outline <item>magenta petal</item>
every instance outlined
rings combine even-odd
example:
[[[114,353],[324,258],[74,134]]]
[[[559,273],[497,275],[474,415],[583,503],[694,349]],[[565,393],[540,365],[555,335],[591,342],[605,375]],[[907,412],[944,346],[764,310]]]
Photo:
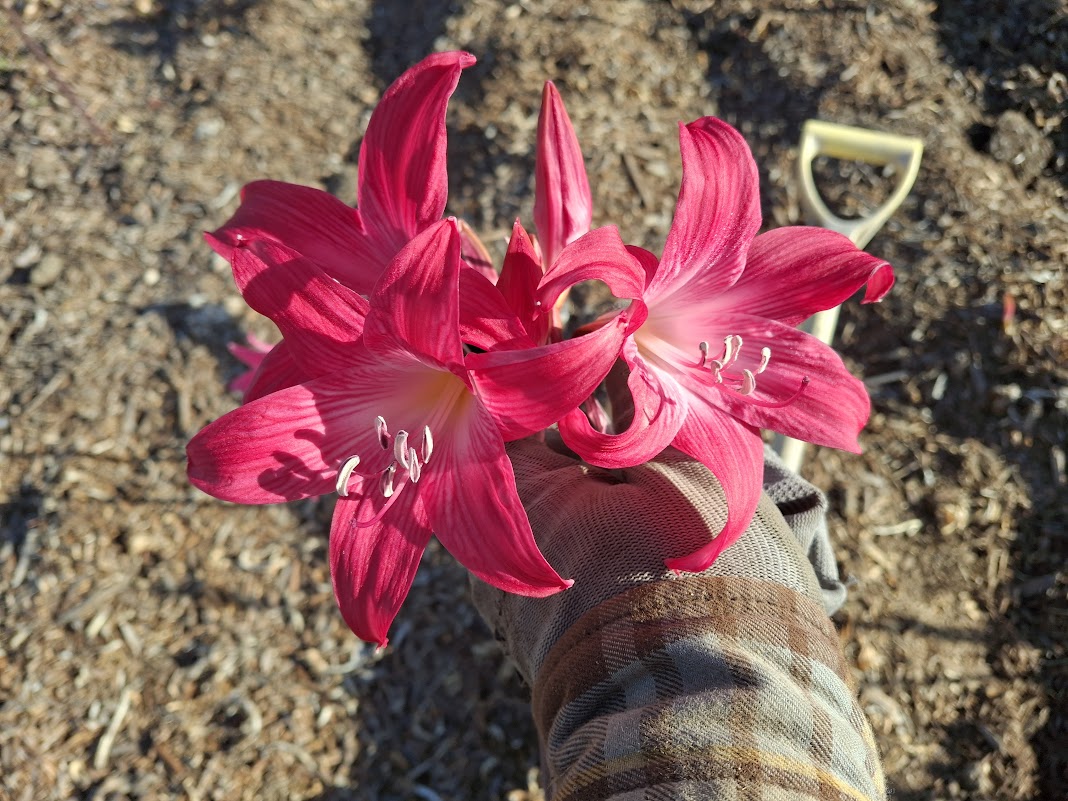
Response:
[[[305,374],[314,377],[339,370],[349,363],[354,344],[362,334],[368,303],[363,297],[332,279],[313,262],[281,244],[267,240],[256,240],[233,250],[231,258],[234,277],[245,299],[252,308],[270,318],[278,326]]]
[[[362,639],[384,647],[387,643],[387,632],[408,593],[431,534],[418,494],[410,486],[398,498],[381,520],[371,525],[363,525],[375,511],[375,504],[365,499],[340,498],[335,508],[330,535],[330,566],[334,593],[343,617],[354,633]],[[377,486],[368,488],[368,492],[377,492]]]
[[[557,90],[551,82],[547,82],[544,89],[538,128],[535,174],[536,178],[534,218],[544,266],[551,266],[565,246],[590,230],[592,216],[592,199],[582,153],[570,119]]]
[[[653,458],[672,442],[680,427],[686,414],[686,403],[681,389],[670,376],[650,366],[638,356],[634,345],[629,340],[624,347],[624,355],[631,370],[626,385],[633,399],[634,415],[627,429],[617,434],[605,434],[593,428],[583,413],[577,409],[559,420],[559,429],[564,442],[587,462],[599,466],[613,468],[633,466]]]
[[[514,475],[501,438],[490,415],[474,397],[468,397],[466,408],[456,410],[457,419],[448,436],[442,437],[424,471],[418,489],[437,537],[456,559],[480,579],[502,590],[532,597],[543,597],[567,588],[572,582],[561,579],[547,562],[538,548],[516,489]]]
[[[448,100],[458,84],[461,70],[475,63],[475,57],[463,52],[447,52],[430,55],[405,72],[390,86],[373,112],[360,149],[358,171],[358,205],[368,226],[376,229],[376,237],[390,246],[389,256],[395,253],[418,231],[441,218],[447,201],[446,146],[445,116]]]
[[[269,394],[304,382],[310,377],[299,367],[292,354],[292,350],[284,339],[272,348],[264,357],[259,366],[252,375],[244,391],[243,403],[247,403]]]
[[[257,368],[273,346],[261,340],[253,334],[246,334],[246,345],[238,342],[231,342],[227,344],[228,351],[237,359],[247,366],[253,369]]]
[[[638,262],[641,266],[645,274],[646,278],[645,282],[647,286],[653,279],[659,266],[659,260],[654,254],[647,250],[638,246],[631,245],[627,245],[626,249]]]
[[[839,305],[867,283],[865,302],[879,301],[894,283],[894,274],[889,264],[856,248],[846,236],[825,229],[808,227],[787,227],[773,230],[755,237],[749,252],[745,269],[738,281],[713,303],[724,310],[771,318],[790,326],[795,326],[817,312]]]
[[[243,395],[252,384],[254,370],[248,370],[233,378],[227,385],[227,390],[231,392]]]
[[[551,320],[551,315],[538,304],[538,286],[543,274],[542,265],[527,232],[517,218],[514,223],[510,240],[496,287],[508,305],[529,329],[537,317],[544,316],[547,322]],[[532,334],[533,339],[540,340],[540,336]]]
[[[721,532],[708,544],[694,553],[666,560],[667,568],[678,571],[699,572],[711,566],[720,553],[736,541],[749,525],[759,502],[762,488],[763,444],[758,431],[706,405],[694,403],[673,444],[680,450],[705,464],[716,477],[724,491],[728,518]]]
[[[431,226],[417,236],[400,251],[379,280],[371,297],[372,308],[365,327],[366,344],[371,351],[391,347],[398,339],[410,352],[429,358],[432,362],[462,371],[462,346],[459,334],[459,308],[460,238],[456,220],[450,217]]]
[[[680,141],[683,169],[683,180],[674,218],[657,272],[649,286],[646,298],[650,300],[679,291],[691,298],[714,295],[734,283],[743,269],[747,250],[761,223],[758,172],[748,146],[739,132],[721,120],[705,117],[680,128]]]
[[[498,274],[494,268],[491,256],[485,246],[470,225],[460,218],[458,222],[461,236],[461,254],[462,262],[489,280],[490,284],[495,284],[498,278]]]
[[[483,350],[506,349],[533,347],[535,343],[498,289],[479,273],[470,269],[461,269],[459,276],[459,315],[460,337],[463,342]]]
[[[315,262],[330,276],[361,294],[368,294],[378,276],[399,248],[390,241],[382,241],[374,230],[365,229],[360,213],[328,193],[318,189],[275,181],[262,180],[248,184],[242,191],[242,202],[233,216],[207,240],[214,250],[229,260],[233,248],[241,244],[264,239],[281,243]]]
[[[248,345],[243,345],[237,342],[231,342],[227,344],[227,348],[234,357],[250,368],[237,376],[228,383],[227,387],[228,391],[244,394],[251,385],[255,372],[271,349],[270,345],[249,334],[247,338]]]
[[[506,442],[540,431],[578,407],[590,396],[618,358],[627,330],[627,313],[623,312],[607,324],[589,335],[535,348],[467,355],[466,363],[481,400],[496,422]]]
[[[188,476],[194,485],[219,499],[256,505],[334,493],[339,470],[354,454],[363,457],[357,473],[367,475],[383,468],[390,454],[381,447],[375,427],[375,417],[382,414],[396,428],[424,418],[425,399],[440,374],[405,354],[370,354],[360,348],[360,361],[354,367],[269,394],[237,408],[200,431],[187,446]]]
[[[567,246],[542,278],[538,291],[538,297],[544,308],[551,308],[562,294],[575,284],[587,280],[602,280],[618,299],[640,299],[644,291],[646,274],[642,264],[629,252],[620,239],[618,231],[614,226],[607,226],[589,232]],[[643,318],[632,320],[632,326],[641,325]]]
[[[727,412],[752,426],[769,429],[804,441],[854,452],[861,451],[857,437],[870,415],[870,401],[863,383],[851,375],[836,352],[813,336],[773,320],[739,314],[712,316],[720,330],[741,336],[744,343],[735,370],[749,369],[755,373],[759,363],[761,348],[769,348],[771,355],[766,371],[755,376],[755,391],[749,396],[712,384],[711,376],[703,371],[704,385],[693,385],[695,370],[685,373],[687,385]]]
[[[318,395],[307,385],[297,385],[245,404],[205,427],[187,444],[188,474],[191,483],[214,497],[239,503],[264,504],[317,496],[332,491],[337,470],[342,460],[356,451],[342,442],[333,460],[327,455],[328,443]]]

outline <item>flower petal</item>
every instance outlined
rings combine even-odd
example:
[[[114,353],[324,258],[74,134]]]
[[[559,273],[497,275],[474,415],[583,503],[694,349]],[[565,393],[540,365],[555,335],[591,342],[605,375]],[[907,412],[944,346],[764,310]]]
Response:
[[[323,190],[277,181],[260,180],[243,187],[241,204],[229,221],[207,238],[208,242],[217,253],[230,260],[233,249],[242,243],[265,239],[283,244],[315,262],[331,277],[361,294],[369,294],[378,276],[399,248],[395,247],[391,239],[383,240],[375,228],[366,228],[359,212]]]
[[[340,498],[335,506],[330,535],[330,566],[334,594],[343,617],[354,633],[362,639],[384,647],[387,643],[387,632],[408,593],[432,533],[417,492],[402,492],[381,520],[365,526],[368,517],[375,512],[375,505],[362,498]],[[377,487],[368,487],[368,491],[377,493]]]
[[[496,283],[498,275],[493,266],[492,258],[484,244],[476,233],[467,222],[460,218],[458,222],[461,235],[461,256],[464,264],[478,272],[492,284]]]
[[[538,239],[545,267],[550,267],[564,247],[590,230],[592,215],[592,199],[587,175],[580,147],[571,122],[557,90],[551,82],[547,82],[544,89],[538,128],[535,174],[536,178],[534,216]]]
[[[755,376],[755,392],[745,395],[715,383],[711,372],[684,366],[670,352],[665,358],[676,360],[678,380],[692,393],[700,396],[749,425],[772,430],[804,441],[854,452],[860,451],[857,436],[869,417],[870,401],[863,383],[851,375],[836,352],[813,336],[773,320],[741,314],[710,314],[707,326],[695,316],[686,317],[687,324],[697,330],[709,330],[714,323],[722,334],[740,335],[743,345],[733,369],[737,374],[748,368]],[[765,371],[757,375],[762,347],[770,349],[770,360]]]
[[[357,472],[364,475],[382,469],[392,457],[381,447],[375,427],[375,416],[383,415],[393,426],[418,430],[411,423],[425,419],[428,390],[439,385],[440,373],[403,354],[362,353],[358,364],[348,369],[272,393],[239,407],[201,430],[187,445],[188,475],[194,485],[217,498],[247,504],[271,503],[333,493],[339,469],[352,455],[363,457]]]
[[[244,394],[252,384],[254,375],[266,356],[270,351],[272,346],[260,340],[252,334],[248,334],[246,338],[247,344],[242,344],[238,342],[231,342],[227,344],[227,348],[234,357],[245,365],[248,369],[233,378],[227,385],[227,391]]]
[[[518,219],[514,223],[506,254],[503,263],[501,273],[496,285],[507,304],[528,328],[531,322],[545,311],[539,306],[537,289],[543,274],[542,266],[530,238]]]
[[[826,229],[798,226],[775,229],[755,237],[747,258],[744,272],[733,286],[712,301],[716,308],[778,320],[786,325],[795,326],[817,312],[839,305],[867,283],[864,303],[879,301],[894,284],[893,270],[887,262],[858,249],[847,237]]]
[[[591,395],[619,356],[628,326],[628,311],[624,311],[595,332],[585,336],[535,348],[467,355],[466,364],[483,404],[493,417],[505,441],[515,440],[542,430],[578,407]]]
[[[355,342],[360,338],[369,306],[364,298],[331,278],[311,260],[277,242],[261,239],[244,243],[232,251],[231,260],[235,280],[245,299],[252,308],[270,318],[278,326],[305,374],[313,378],[342,368],[349,362]]]
[[[658,270],[647,290],[647,301],[680,291],[694,300],[714,295],[734,283],[743,268],[746,252],[761,223],[758,172],[750,150],[740,133],[723,121],[708,116],[680,128],[683,179],[675,214]]]
[[[418,489],[437,537],[456,559],[480,579],[502,590],[532,597],[543,597],[567,588],[572,582],[561,579],[546,561],[538,548],[516,489],[514,475],[501,438],[490,415],[473,395],[468,395],[462,406],[456,409],[447,435],[437,438],[433,456],[425,468]]]
[[[243,403],[248,403],[259,398],[282,389],[294,386],[308,380],[309,376],[302,371],[292,356],[292,350],[283,338],[264,357],[259,366],[250,377],[250,381],[244,392]]]
[[[456,220],[450,218],[434,224],[418,235],[399,252],[381,277],[371,296],[372,307],[365,326],[366,345],[373,351],[390,347],[398,340],[408,350],[442,365],[463,372],[463,356],[459,330],[459,309],[460,237]]]
[[[611,468],[634,466],[654,457],[672,442],[686,415],[686,405],[681,389],[669,375],[650,366],[638,355],[634,342],[627,340],[622,353],[630,369],[626,384],[632,401],[633,413],[626,429],[618,434],[605,434],[593,428],[583,412],[578,410],[571,412],[559,421],[559,429],[564,442],[582,458],[591,464]],[[618,413],[614,403],[613,414]]]
[[[445,118],[448,100],[458,84],[461,71],[476,62],[472,55],[462,52],[447,52],[430,55],[404,73],[390,86],[373,112],[360,149],[358,168],[358,206],[368,227],[375,230],[378,241],[389,244],[391,256],[419,231],[441,218],[447,201],[446,144]]]
[[[246,504],[264,504],[317,496],[332,491],[332,483],[341,461],[353,451],[342,446],[337,457],[329,462],[324,451],[329,447],[318,396],[306,385],[297,385],[245,404],[205,427],[187,445],[188,477],[195,486],[216,498]]]
[[[647,250],[638,246],[630,245],[626,246],[628,252],[637,259],[645,274],[646,278],[645,282],[647,286],[655,275],[659,265],[659,260],[654,254]]]
[[[253,370],[259,366],[263,359],[273,346],[257,337],[249,332],[246,336],[246,345],[239,342],[231,342],[227,344],[227,348],[234,357]]]
[[[699,572],[711,566],[715,559],[743,533],[753,518],[762,490],[763,445],[759,431],[706,404],[692,403],[687,417],[673,443],[675,447],[705,464],[716,477],[724,491],[728,518],[722,531],[707,545],[692,554],[666,560],[667,568],[678,571]]]
[[[486,350],[532,347],[536,344],[499,290],[500,283],[496,287],[475,270],[461,268],[459,276],[459,316],[460,338],[464,343]]]
[[[615,226],[607,226],[591,231],[568,245],[544,275],[538,288],[538,299],[544,308],[552,308],[559,297],[573,285],[586,280],[598,280],[604,282],[616,297],[622,299],[637,299],[643,296],[646,274],[642,263],[629,252],[622,242]],[[644,318],[644,311],[639,320],[636,314],[631,321],[632,328],[640,325]]]

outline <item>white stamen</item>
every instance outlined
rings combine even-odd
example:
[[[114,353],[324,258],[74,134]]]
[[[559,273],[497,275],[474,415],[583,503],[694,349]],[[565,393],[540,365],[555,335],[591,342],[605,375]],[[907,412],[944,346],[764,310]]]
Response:
[[[375,421],[376,432],[381,446],[386,451],[389,447],[389,433],[385,419],[381,416],[376,416]]]
[[[395,463],[392,464],[383,472],[380,487],[382,493],[385,498],[389,498],[393,495],[394,489],[393,482],[397,467]]]
[[[745,395],[752,394],[755,389],[756,385],[754,374],[749,369],[743,369],[743,381],[742,385],[738,390],[740,394]]]
[[[701,360],[699,366],[699,368],[704,366],[706,364],[709,345],[708,341],[701,341],[699,344],[699,348],[701,355]]]
[[[729,369],[740,356],[743,342],[741,335],[732,335],[725,339],[726,353],[724,359],[724,369]]]
[[[428,463],[433,451],[433,438],[429,426],[424,426],[423,436],[421,450],[422,461],[424,464]]]
[[[353,471],[360,464],[360,456],[354,455],[344,462],[338,474],[336,485],[336,489],[339,496],[344,497],[348,496],[348,484]]]
[[[718,369],[724,369],[732,363],[735,357],[734,351],[736,335],[729,335],[724,340],[724,346],[725,350],[724,355],[719,361],[724,365]]]
[[[768,366],[771,356],[771,350],[768,346],[761,349],[761,362],[756,372],[758,375],[764,372]]]
[[[394,439],[394,453],[397,460],[405,469],[409,469],[408,455],[409,451],[407,446],[408,432],[404,430],[399,430]]]
[[[421,464],[413,448],[410,450],[410,456],[409,477],[413,484],[417,484],[421,475]]]

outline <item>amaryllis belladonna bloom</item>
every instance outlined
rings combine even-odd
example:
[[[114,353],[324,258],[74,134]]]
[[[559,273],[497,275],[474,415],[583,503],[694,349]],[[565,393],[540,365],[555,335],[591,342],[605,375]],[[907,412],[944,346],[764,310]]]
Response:
[[[890,265],[857,249],[846,237],[820,228],[786,227],[756,236],[760,223],[757,168],[740,133],[719,119],[705,118],[679,128],[684,176],[675,216],[661,259],[634,247],[649,277],[642,295],[650,315],[624,345],[623,357],[629,370],[627,384],[635,411],[626,430],[611,434],[593,428],[581,410],[570,412],[558,425],[565,442],[587,461],[607,468],[641,464],[670,444],[705,464],[719,480],[727,497],[728,519],[722,532],[700,551],[668,561],[674,570],[704,570],[749,525],[761,492],[763,449],[759,429],[766,428],[813,443],[859,452],[857,435],[869,417],[870,401],[862,383],[850,374],[834,350],[794,327],[813,314],[839,304],[867,283],[864,302],[878,301],[893,285]],[[581,201],[575,217],[585,213]]]
[[[336,280],[366,297],[395,254],[419,232],[442,219],[448,195],[445,119],[448,101],[457,85],[462,70],[476,62],[474,56],[464,52],[447,52],[430,55],[394,81],[372,113],[359,153],[356,209],[320,189],[270,180],[253,181],[242,189],[240,206],[229,221],[207,238],[210,245],[228,261],[234,248],[243,243],[265,240],[279,243],[309,259]],[[250,401],[276,389],[296,383],[303,377],[284,340],[272,350],[245,394]],[[461,222],[465,262],[492,281],[497,279],[484,247],[470,228]]]
[[[465,355],[459,332],[460,230],[452,218],[431,226],[401,250],[380,278],[369,300],[331,279],[315,262],[277,243],[259,239],[232,252],[234,277],[250,305],[276,322],[309,379],[247,403],[202,430],[188,445],[189,477],[196,486],[219,498],[244,503],[266,503],[339,493],[330,536],[331,567],[337,601],[348,624],[362,638],[385,645],[388,628],[409,589],[423,551],[433,532],[456,558],[482,580],[510,592],[540,597],[568,587],[538,552],[518,495],[503,441],[542,430],[583,400],[606,374],[628,333],[645,318],[641,301],[590,336],[537,348]],[[633,296],[641,289],[640,271],[608,264],[632,259],[614,231],[589,238],[581,257],[622,275],[616,291]]]

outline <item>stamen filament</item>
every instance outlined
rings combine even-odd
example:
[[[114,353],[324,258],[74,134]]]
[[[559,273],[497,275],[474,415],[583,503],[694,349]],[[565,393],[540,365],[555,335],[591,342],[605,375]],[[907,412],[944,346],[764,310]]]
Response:
[[[382,494],[385,498],[390,498],[394,493],[394,479],[397,469],[396,463],[393,463],[383,472],[381,480],[380,487]]]
[[[360,456],[354,455],[345,461],[339,471],[336,483],[336,489],[339,496],[344,497],[348,496],[348,484],[354,470],[360,463]]]

